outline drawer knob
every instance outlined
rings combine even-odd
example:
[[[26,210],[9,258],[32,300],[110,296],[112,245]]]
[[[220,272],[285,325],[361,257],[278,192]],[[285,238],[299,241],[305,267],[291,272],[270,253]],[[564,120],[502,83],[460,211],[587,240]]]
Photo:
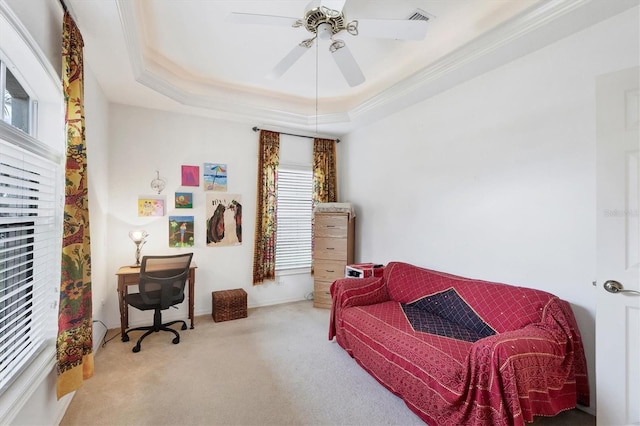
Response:
[[[326,272],[332,273],[336,271],[333,270],[326,270]]]

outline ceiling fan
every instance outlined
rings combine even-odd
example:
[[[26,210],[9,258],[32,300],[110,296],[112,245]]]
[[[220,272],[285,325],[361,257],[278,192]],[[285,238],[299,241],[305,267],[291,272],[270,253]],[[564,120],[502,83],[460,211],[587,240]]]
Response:
[[[329,50],[338,67],[348,84],[353,87],[365,82],[365,78],[357,62],[344,41],[333,37],[344,31],[353,36],[362,36],[380,38],[408,40],[422,40],[426,34],[428,17],[422,14],[416,19],[397,20],[385,19],[360,19],[348,21],[343,10],[346,0],[313,0],[306,6],[303,18],[297,18],[237,12],[233,12],[229,15],[228,20],[239,23],[297,27],[303,27],[313,36],[302,41],[291,50],[271,71],[266,77],[274,79],[279,78],[299,60],[313,45],[317,39],[330,41]]]

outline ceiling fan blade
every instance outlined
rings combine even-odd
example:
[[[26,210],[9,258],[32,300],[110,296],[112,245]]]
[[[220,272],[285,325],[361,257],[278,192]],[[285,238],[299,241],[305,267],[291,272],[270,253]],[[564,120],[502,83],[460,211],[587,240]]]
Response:
[[[358,64],[347,46],[342,43],[341,47],[332,48],[331,50],[332,56],[350,87],[354,87],[364,82],[365,78]]]
[[[346,2],[346,0],[320,0],[320,5],[329,9],[334,10],[340,12],[342,11]]]
[[[280,77],[296,62],[303,56],[303,54],[310,50],[310,48],[313,44],[313,39],[309,40],[306,40],[295,46],[273,69],[267,74],[266,78],[271,79],[276,79]]]
[[[232,12],[227,15],[226,21],[243,24],[256,24],[260,25],[283,26],[292,27],[298,20],[297,18],[278,16],[236,12]]]
[[[428,23],[423,20],[392,20],[370,19],[357,19],[357,30],[358,34],[366,37],[370,37],[391,39],[414,40],[423,40],[426,34]]]

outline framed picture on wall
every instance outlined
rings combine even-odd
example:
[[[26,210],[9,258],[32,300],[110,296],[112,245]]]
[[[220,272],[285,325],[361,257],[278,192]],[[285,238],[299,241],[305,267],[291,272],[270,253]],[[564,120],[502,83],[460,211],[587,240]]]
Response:
[[[203,170],[204,190],[207,191],[227,192],[227,165],[218,163],[204,163]]]
[[[164,197],[152,196],[139,196],[138,201],[137,208],[139,217],[164,216],[165,208],[165,201]]]
[[[195,243],[194,228],[194,216],[169,216],[169,248],[193,247]]]
[[[193,193],[189,192],[176,192],[175,195],[175,208],[179,209],[180,208],[192,208],[193,206]]]
[[[181,167],[181,180],[182,186],[199,186],[199,166],[183,165]]]

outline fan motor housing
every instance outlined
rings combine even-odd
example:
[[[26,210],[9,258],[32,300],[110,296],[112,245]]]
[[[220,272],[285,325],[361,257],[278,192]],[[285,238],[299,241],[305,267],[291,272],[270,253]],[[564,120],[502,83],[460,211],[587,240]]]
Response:
[[[332,31],[334,35],[343,30],[346,29],[346,20],[343,13],[331,13],[336,12],[326,8],[327,7],[316,7],[306,12],[303,22],[306,29],[312,33],[317,34],[317,29],[319,25],[325,23],[331,25]]]

